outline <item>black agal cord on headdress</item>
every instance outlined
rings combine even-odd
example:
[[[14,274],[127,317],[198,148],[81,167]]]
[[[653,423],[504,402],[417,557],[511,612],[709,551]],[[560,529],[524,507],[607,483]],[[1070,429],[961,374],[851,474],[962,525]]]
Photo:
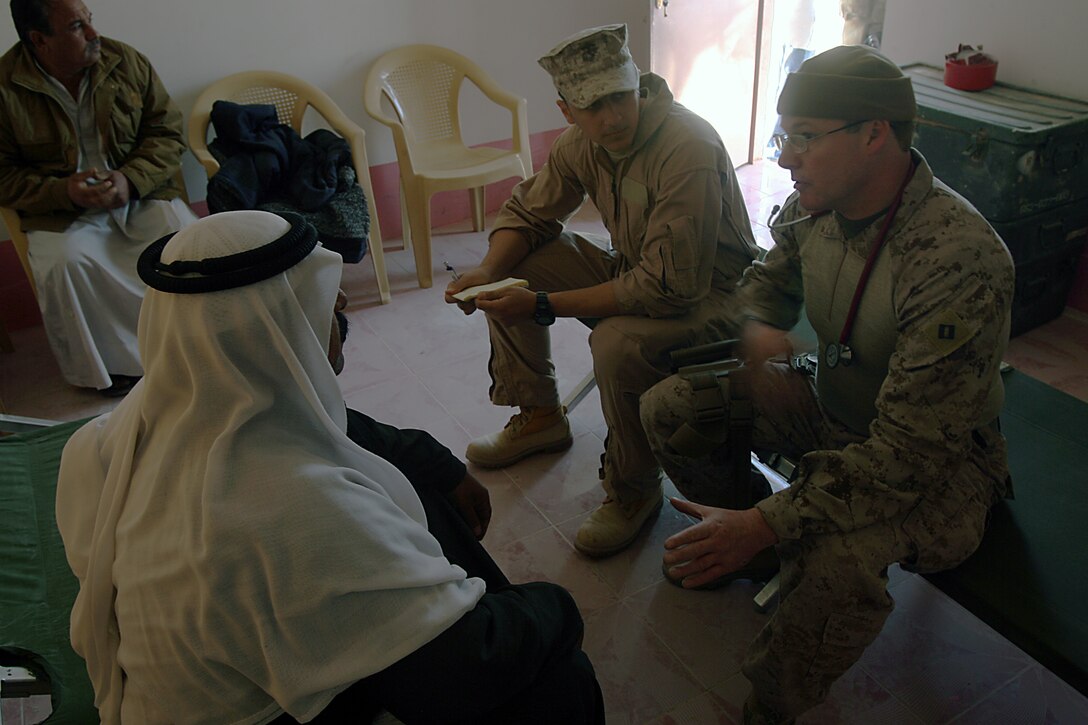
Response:
[[[296,265],[314,249],[318,240],[316,229],[297,214],[283,213],[283,217],[291,224],[290,230],[278,239],[260,247],[230,255],[199,260],[180,260],[167,264],[161,262],[162,250],[175,234],[170,234],[153,243],[140,255],[137,266],[139,277],[149,286],[157,290],[176,294],[207,293],[245,286],[270,278]]]

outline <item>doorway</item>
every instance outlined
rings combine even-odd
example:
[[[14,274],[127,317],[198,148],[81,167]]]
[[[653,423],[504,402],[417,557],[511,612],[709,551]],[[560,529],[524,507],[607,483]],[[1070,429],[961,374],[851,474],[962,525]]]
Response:
[[[667,80],[676,100],[710,122],[716,129],[737,166],[764,158],[775,158],[777,153],[770,141],[779,121],[774,105],[787,75],[810,56],[840,44],[863,43],[879,47],[885,0],[656,0],[651,17],[651,70]]]
[[[761,28],[765,0],[673,0],[667,3],[662,0],[651,18],[651,69],[668,82],[676,100],[711,123],[719,133],[734,163],[744,163],[752,157],[752,120],[756,102],[757,60],[762,45]]]

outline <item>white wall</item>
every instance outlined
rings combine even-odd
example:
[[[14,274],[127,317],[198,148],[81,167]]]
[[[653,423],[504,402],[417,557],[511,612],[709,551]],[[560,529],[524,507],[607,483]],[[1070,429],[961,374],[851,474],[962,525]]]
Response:
[[[366,129],[369,160],[372,166],[396,160],[389,131],[366,115],[361,99],[363,79],[372,61],[385,51],[408,43],[430,43],[449,47],[475,60],[505,88],[527,98],[531,132],[555,129],[566,124],[554,104],[555,94],[549,78],[535,61],[561,39],[584,27],[623,21],[630,27],[632,52],[641,67],[649,67],[649,2],[645,0],[555,0],[545,3],[523,0],[310,0],[178,0],[85,0],[99,33],[131,43],[149,57],[176,102],[186,114],[200,91],[215,79],[242,70],[267,69],[291,73],[323,88],[353,120]],[[465,141],[477,143],[509,137],[509,117],[488,114],[467,120]],[[198,164],[186,154],[185,172],[193,200],[203,199],[204,179]],[[0,20],[0,49],[10,47],[18,39],[5,9]]]
[[[1088,2],[1084,0],[1035,0],[1028,2],[999,0],[887,0],[882,49],[890,58],[901,64],[920,61],[943,68],[945,53],[956,50],[959,43],[982,46],[998,60],[998,82],[1005,82],[1063,96],[1088,100],[1088,74],[1084,71],[1088,53],[1085,49],[1085,32],[1088,27]]]
[[[395,160],[389,131],[366,116],[361,99],[362,80],[371,62],[382,52],[402,44],[422,42],[444,45],[473,58],[505,87],[528,98],[531,132],[564,126],[549,79],[534,60],[566,35],[585,27],[611,22],[629,23],[632,50],[639,67],[649,68],[651,0],[428,0],[311,0],[301,3],[294,0],[86,0],[100,32],[133,44],[150,57],[179,106],[186,112],[201,89],[215,79],[237,71],[264,68],[293,73],[325,89],[349,116],[366,128],[371,165]],[[1030,4],[1003,0],[887,0],[883,50],[899,63],[922,61],[941,66],[944,54],[961,42],[984,44],[1000,60],[999,80],[1088,100],[1088,73],[1084,72],[1083,28],[1088,28],[1088,3],[1083,0],[1039,0]],[[466,133],[472,143],[494,140],[508,135],[503,118],[489,115],[470,119]],[[203,198],[203,177],[193,159],[186,157],[186,173],[193,199]],[[0,50],[17,40],[6,11],[0,11]]]

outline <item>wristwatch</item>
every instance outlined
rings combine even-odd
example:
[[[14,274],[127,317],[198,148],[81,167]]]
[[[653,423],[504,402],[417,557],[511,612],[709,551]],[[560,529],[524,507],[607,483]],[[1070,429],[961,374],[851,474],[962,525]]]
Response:
[[[536,303],[533,315],[533,319],[536,324],[543,326],[550,326],[555,322],[556,317],[546,292],[541,291],[536,293]]]

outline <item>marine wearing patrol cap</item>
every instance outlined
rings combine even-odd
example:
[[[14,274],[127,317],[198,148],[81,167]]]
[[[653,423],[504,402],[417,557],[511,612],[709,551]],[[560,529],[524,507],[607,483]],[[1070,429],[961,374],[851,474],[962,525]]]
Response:
[[[898,66],[869,46],[854,45],[832,48],[805,61],[797,71],[789,74],[778,101],[777,112],[781,115],[836,119],[847,121],[884,120],[893,122],[914,120],[917,110],[911,80],[902,73]]]
[[[627,45],[627,26],[621,23],[586,29],[566,39],[537,61],[552,77],[554,86],[563,99],[576,108],[586,108],[599,98],[609,94],[624,91],[634,91],[639,89],[639,73]]]

